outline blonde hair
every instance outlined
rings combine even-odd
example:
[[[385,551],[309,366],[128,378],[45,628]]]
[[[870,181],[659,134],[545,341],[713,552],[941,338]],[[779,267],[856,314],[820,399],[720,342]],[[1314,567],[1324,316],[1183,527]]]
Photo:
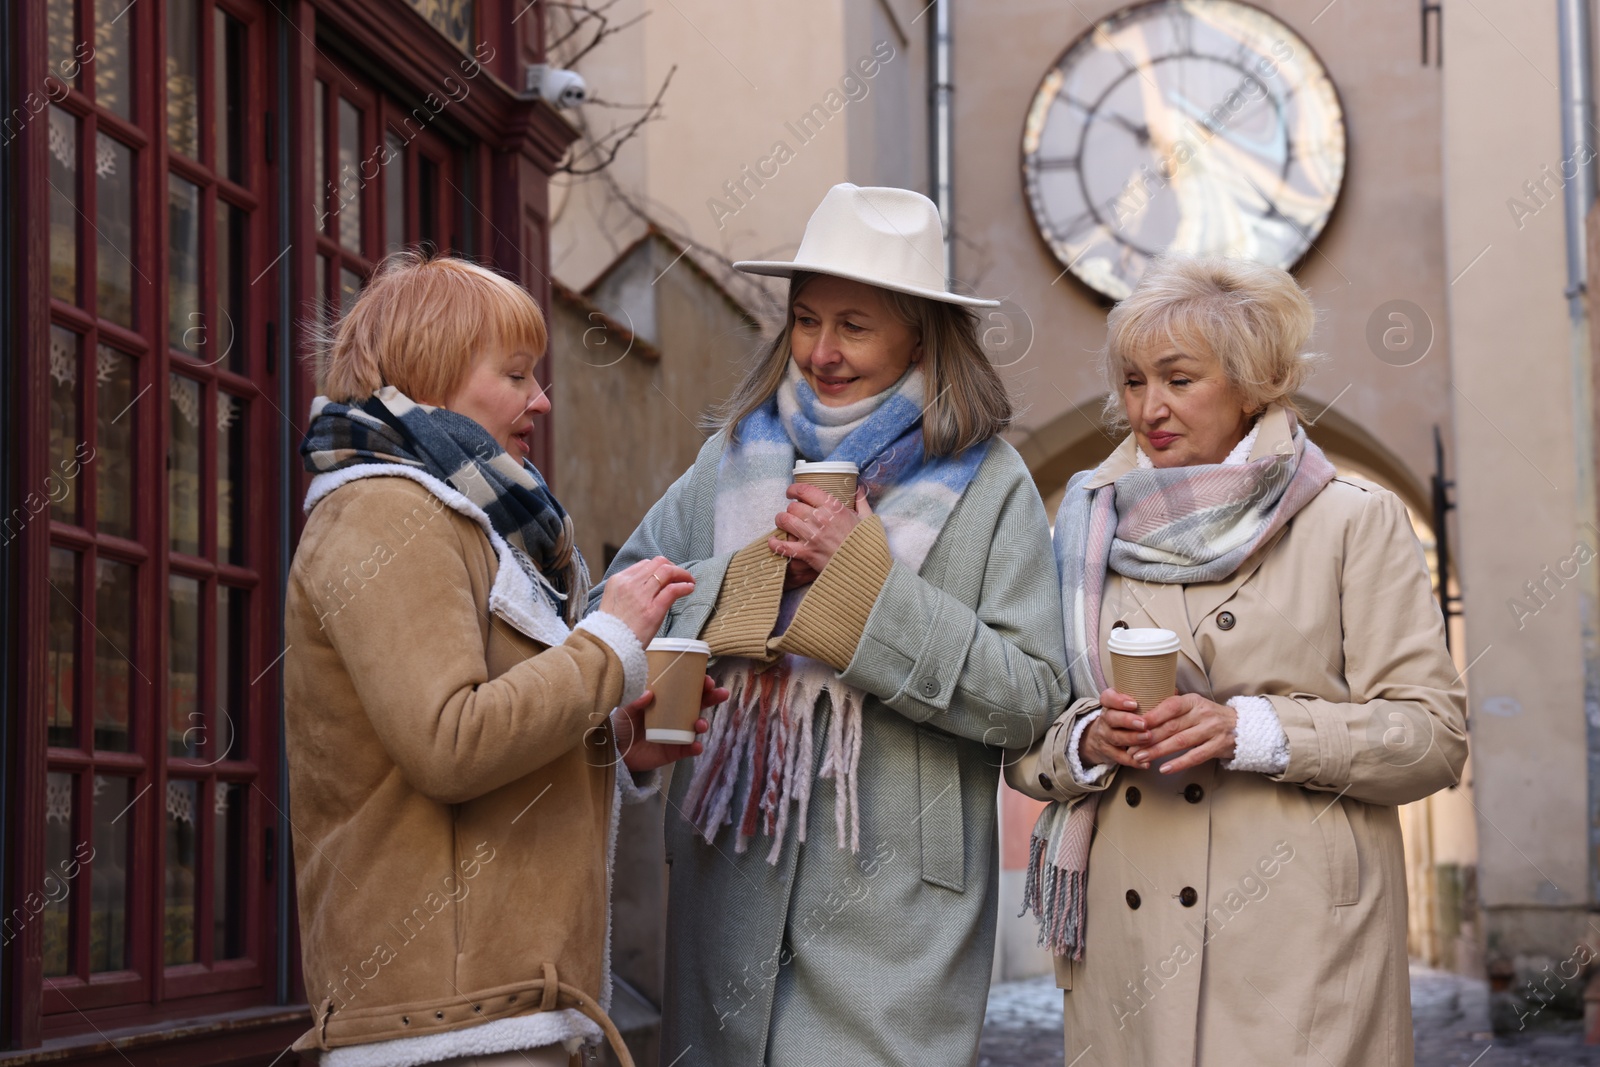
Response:
[[[442,404],[462,386],[483,346],[501,343],[542,357],[548,341],[544,316],[533,298],[515,282],[468,260],[407,249],[385,256],[352,307],[330,328],[322,329],[317,380],[319,393],[339,402],[356,402],[374,395],[384,384],[393,386],[420,403]]]
[[[925,455],[952,456],[1007,429],[1013,417],[1013,407],[1004,385],[978,342],[978,317],[966,307],[878,288],[891,314],[916,332],[921,343],[926,405],[922,420]],[[794,302],[815,273],[797,272],[790,278],[786,321],[776,336],[760,348],[747,372],[728,400],[715,411],[706,424],[709,430],[729,429],[731,438],[740,422],[768,401],[781,385],[792,357],[791,336],[794,323]]]
[[[1212,256],[1169,254],[1152,262],[1132,294],[1114,306],[1107,318],[1108,336],[1102,362],[1109,392],[1103,413],[1115,426],[1127,425],[1120,392],[1132,355],[1163,345],[1209,353],[1219,361],[1227,380],[1241,395],[1248,410],[1256,413],[1275,403],[1301,415],[1294,398],[1320,357],[1304,350],[1315,324],[1315,311],[1307,294],[1286,271],[1247,260]]]

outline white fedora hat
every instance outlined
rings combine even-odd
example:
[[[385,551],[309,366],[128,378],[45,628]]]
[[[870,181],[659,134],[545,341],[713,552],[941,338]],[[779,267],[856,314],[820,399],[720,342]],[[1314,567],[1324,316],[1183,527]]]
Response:
[[[944,275],[944,245],[941,221],[935,203],[915,191],[889,187],[861,187],[848,183],[833,185],[809,220],[794,261],[743,261],[734,263],[735,269],[760,276],[791,277],[797,272],[822,273],[924,298],[969,307],[999,307],[999,302],[949,293]]]

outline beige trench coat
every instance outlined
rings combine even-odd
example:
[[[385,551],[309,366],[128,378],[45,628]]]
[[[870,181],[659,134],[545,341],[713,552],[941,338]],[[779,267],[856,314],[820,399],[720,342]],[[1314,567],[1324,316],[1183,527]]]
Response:
[[[1084,960],[1056,960],[1064,996],[1065,1062],[1078,1067],[1289,1067],[1411,1067],[1413,1058],[1406,947],[1407,900],[1398,806],[1458,783],[1467,752],[1463,685],[1445,647],[1443,627],[1420,548],[1399,498],[1367,482],[1341,477],[1328,485],[1280,534],[1225,581],[1185,586],[1149,584],[1110,575],[1101,623],[1101,657],[1113,624],[1169,628],[1181,636],[1179,689],[1223,702],[1236,695],[1268,696],[1290,740],[1289,768],[1279,777],[1223,770],[1217,760],[1175,775],[1118,767],[1090,788],[1075,783],[1063,749],[1074,723],[1097,707],[1097,696],[1077,700],[1029,753],[1006,771],[1010,784],[1035,798],[1065,800],[1103,788],[1090,862]],[[1088,485],[1108,484],[1133,465],[1131,441],[1094,472]],[[1253,457],[1288,445],[1286,421],[1263,428]]]

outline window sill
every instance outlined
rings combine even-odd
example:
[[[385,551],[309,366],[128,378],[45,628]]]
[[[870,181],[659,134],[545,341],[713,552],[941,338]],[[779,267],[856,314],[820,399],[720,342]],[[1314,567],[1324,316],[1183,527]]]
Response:
[[[269,1057],[286,1049],[309,1026],[310,1012],[307,1005],[272,1005],[113,1030],[49,1039],[37,1048],[0,1052],[0,1066],[9,1067],[26,1064],[90,1064],[102,1060],[124,1064],[127,1052],[137,1049],[185,1043],[197,1043],[196,1053],[204,1053],[207,1062],[227,1056],[249,1056],[265,1052]]]

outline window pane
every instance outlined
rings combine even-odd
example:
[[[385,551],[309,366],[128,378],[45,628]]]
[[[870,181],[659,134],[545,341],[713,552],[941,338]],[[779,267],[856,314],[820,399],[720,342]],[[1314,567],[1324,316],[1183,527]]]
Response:
[[[78,142],[78,119],[53,104],[49,112],[48,140],[50,152],[48,180],[50,184],[50,257],[51,295],[68,302],[77,302],[77,265],[78,197],[76,155]]]
[[[133,324],[133,183],[132,150],[100,132],[97,136],[96,169],[97,187],[97,258],[99,314],[121,325],[131,328]]]
[[[201,385],[196,381],[172,373],[169,386],[170,412],[170,437],[168,454],[169,504],[170,550],[200,555]]]
[[[136,413],[135,362],[132,358],[101,344],[96,354],[97,404],[96,444],[93,456],[97,471],[96,522],[100,532],[131,539],[135,536],[133,497],[135,480],[133,471]]]
[[[314,82],[313,103],[313,128],[314,186],[316,190],[316,202],[319,214],[318,231],[328,232],[329,209],[328,204],[329,194],[333,184],[327,169],[326,156],[326,86],[320,79]]]
[[[222,562],[243,563],[245,526],[243,520],[245,489],[243,482],[244,446],[243,401],[220,390],[217,395],[217,516],[217,557]]]
[[[214,22],[215,44],[214,60],[216,67],[214,108],[216,168],[220,174],[236,182],[243,182],[243,97],[245,78],[244,26],[235,18],[217,9]]]
[[[136,796],[131,778],[97,776],[94,783],[92,885],[90,932],[90,969],[92,973],[122,970],[128,968],[127,947],[128,846],[133,820],[127,813]]]
[[[201,586],[199,579],[172,574],[169,578],[169,709],[167,729],[169,755],[198,758],[204,727],[199,701]]]
[[[341,244],[353,250],[361,251],[361,179],[360,175],[362,111],[344,98],[339,98],[338,147],[339,175],[338,202],[339,239]]]
[[[126,0],[95,0],[95,102],[125,119],[131,119],[131,73],[130,33],[132,20],[128,13],[132,5]]]
[[[198,135],[198,39],[199,17],[197,0],[167,0],[167,133],[170,149],[199,160]]]
[[[74,777],[68,773],[50,772],[47,776],[46,796],[45,863],[46,904],[41,915],[43,942],[43,973],[46,978],[68,975],[72,966],[70,907],[68,899],[71,884],[61,883],[59,874],[71,860],[72,818],[74,803]]]
[[[170,346],[208,361],[215,357],[209,354],[200,356],[207,339],[199,304],[200,191],[197,186],[174,174],[169,176],[169,316],[168,342]]]
[[[439,168],[436,162],[425,156],[418,155],[418,216],[419,222],[418,237],[420,241],[431,242],[435,248],[442,247],[438,214],[439,192]]]
[[[76,487],[80,447],[78,371],[81,335],[52,324],[49,336],[49,386],[50,470],[45,484],[51,504],[51,517],[64,522],[78,523],[78,501]],[[81,454],[88,455],[88,446],[84,443]]]
[[[208,363],[218,363],[236,372],[247,373],[244,346],[244,237],[246,214],[243,210],[218,199],[216,203],[215,227],[216,253],[213,269],[216,280],[217,313],[207,337],[215,350],[205,357]]]
[[[164,960],[167,965],[189,963],[195,961],[195,878],[197,843],[197,783],[193,781],[168,781],[166,794],[167,833],[166,848]]]
[[[133,640],[135,571],[131,565],[100,557],[96,568],[95,741],[95,748],[110,751],[130,751],[132,678],[137,677],[132,661],[134,650]]]
[[[47,714],[47,743],[52,746],[75,747],[77,743],[74,726],[78,638],[80,623],[79,604],[78,553],[52,546],[49,555],[50,608],[46,658],[48,703]]]
[[[64,72],[74,69],[75,58],[74,51],[77,40],[75,13],[75,3],[71,0],[49,0],[47,12],[47,31],[50,74],[65,81]],[[66,84],[76,86],[76,78]]]
[[[404,245],[405,190],[404,171],[405,167],[404,144],[399,135],[391,131],[387,136],[387,158],[384,164],[385,186],[385,222],[387,250],[394,251]]]
[[[216,677],[217,683],[214,743],[210,743],[208,759],[214,763],[224,758],[241,759],[245,757],[242,741],[245,711],[244,642],[246,631],[245,609],[247,594],[244,590],[218,585],[216,611]]]
[[[362,283],[360,275],[346,268],[340,268],[340,279],[339,310],[341,315],[347,313],[353,305],[360,292]]]
[[[243,884],[242,869],[244,834],[245,799],[243,787],[235,783],[218,782],[214,811],[213,925],[213,956],[217,959],[237,958],[242,955]]]

